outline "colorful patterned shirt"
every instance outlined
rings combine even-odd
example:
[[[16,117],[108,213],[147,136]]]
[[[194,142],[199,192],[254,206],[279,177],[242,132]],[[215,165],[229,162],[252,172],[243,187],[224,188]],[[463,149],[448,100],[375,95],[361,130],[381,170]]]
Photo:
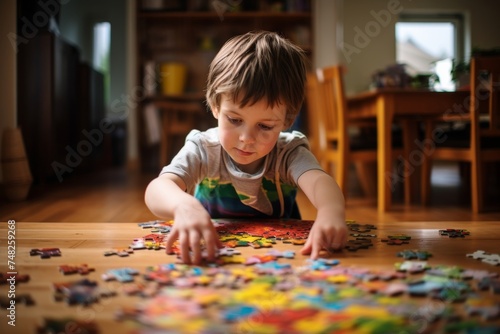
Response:
[[[275,147],[266,157],[261,170],[254,174],[245,173],[238,168],[222,147],[219,140],[217,127],[203,132],[193,129],[186,138],[185,145],[173,159],[171,163],[163,168],[160,174],[171,173],[178,175],[185,182],[188,192],[194,195],[202,204],[213,218],[300,218],[300,214],[295,200],[298,186],[297,181],[304,172],[315,169],[321,169],[319,163],[309,149],[308,141],[302,133],[295,131],[289,133],[285,132],[281,133]]]

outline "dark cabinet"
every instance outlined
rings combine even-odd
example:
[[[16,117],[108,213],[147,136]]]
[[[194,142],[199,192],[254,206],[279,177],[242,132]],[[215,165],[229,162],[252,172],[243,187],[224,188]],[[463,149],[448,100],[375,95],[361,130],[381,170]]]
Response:
[[[78,112],[77,108],[78,94],[78,79],[79,53],[78,49],[61,38],[49,32],[42,32],[19,47],[17,62],[18,123],[22,131],[30,166],[35,182],[45,181],[56,177],[53,168],[55,161],[65,165],[66,155],[66,146],[75,146],[78,134]]]

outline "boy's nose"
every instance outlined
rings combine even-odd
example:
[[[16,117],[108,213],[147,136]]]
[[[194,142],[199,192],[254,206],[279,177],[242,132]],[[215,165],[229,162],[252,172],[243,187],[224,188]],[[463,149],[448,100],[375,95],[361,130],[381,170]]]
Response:
[[[256,135],[255,130],[249,127],[244,127],[241,132],[239,137],[240,141],[247,143],[255,142],[256,138]]]

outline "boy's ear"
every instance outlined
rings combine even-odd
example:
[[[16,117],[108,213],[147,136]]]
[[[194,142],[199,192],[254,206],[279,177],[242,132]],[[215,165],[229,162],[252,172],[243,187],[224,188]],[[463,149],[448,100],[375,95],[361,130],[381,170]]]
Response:
[[[219,113],[219,112],[218,108],[214,105],[210,104],[210,109],[214,118],[218,119]]]

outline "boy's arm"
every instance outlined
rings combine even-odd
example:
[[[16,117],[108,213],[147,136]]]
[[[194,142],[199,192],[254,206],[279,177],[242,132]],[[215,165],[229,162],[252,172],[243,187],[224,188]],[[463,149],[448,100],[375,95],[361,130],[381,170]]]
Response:
[[[171,252],[173,243],[179,238],[179,243],[182,261],[187,264],[191,263],[190,250],[193,254],[193,264],[200,264],[201,260],[201,249],[200,244],[201,240],[205,241],[208,259],[210,262],[215,259],[216,248],[222,246],[218,238],[210,216],[198,200],[191,195],[185,192],[186,187],[181,178],[174,174],[168,173],[164,173],[149,183],[145,193],[145,202],[152,213],[158,217],[165,219],[174,219],[174,224],[167,240],[166,248],[167,252]]]
[[[333,178],[321,170],[311,170],[302,174],[298,180],[298,185],[308,198],[313,205],[317,210],[317,216],[309,234],[308,240],[302,250],[302,254],[311,254],[311,258],[315,259],[318,257],[321,250],[341,249],[345,244],[347,239],[347,227],[345,223],[345,201],[342,192]]]
[[[164,173],[159,176],[150,182],[146,189],[145,196],[145,203],[153,214],[158,217],[164,219],[173,219],[175,210],[179,203],[183,203],[191,197],[190,195],[185,192],[186,186],[182,179],[177,175],[170,173]]]

